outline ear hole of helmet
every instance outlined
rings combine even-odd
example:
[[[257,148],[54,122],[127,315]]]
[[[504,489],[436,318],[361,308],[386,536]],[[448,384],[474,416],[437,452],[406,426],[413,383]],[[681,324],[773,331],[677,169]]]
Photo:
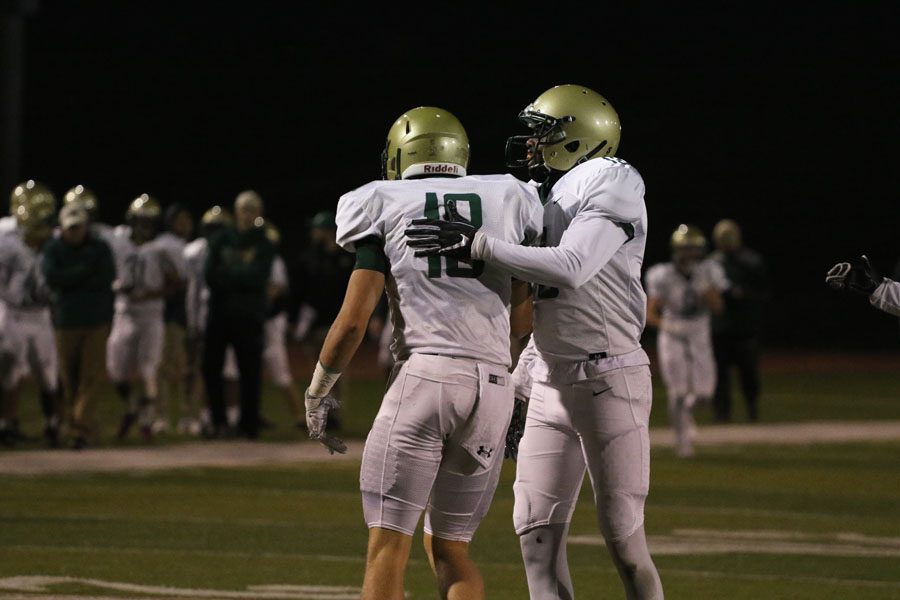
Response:
[[[564,145],[564,147],[568,152],[573,153],[577,151],[580,145],[580,140],[574,140]]]

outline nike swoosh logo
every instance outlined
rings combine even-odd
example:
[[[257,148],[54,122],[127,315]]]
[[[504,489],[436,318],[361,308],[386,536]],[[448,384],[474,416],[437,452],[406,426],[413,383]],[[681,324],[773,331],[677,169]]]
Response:
[[[592,395],[594,396],[598,396],[610,390],[611,388],[611,386],[607,388],[598,392],[593,392]]]

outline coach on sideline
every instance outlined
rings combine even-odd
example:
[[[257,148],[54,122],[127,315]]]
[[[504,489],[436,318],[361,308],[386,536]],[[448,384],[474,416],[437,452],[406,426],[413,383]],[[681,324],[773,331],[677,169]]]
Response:
[[[240,400],[241,414],[238,433],[250,439],[258,438],[263,342],[263,327],[266,314],[269,279],[276,250],[265,234],[262,218],[263,206],[261,198],[256,192],[249,190],[239,194],[235,202],[235,226],[226,226],[211,237],[205,268],[205,278],[210,291],[203,363],[203,375],[210,407],[213,429],[209,433],[218,438],[227,432],[223,375],[226,346],[231,345],[234,350],[240,375]]]
[[[68,203],[61,209],[59,219],[62,235],[49,241],[44,252],[42,267],[48,285],[54,293],[54,318],[59,361],[64,393],[64,410],[73,439],[73,449],[82,449],[95,434],[93,419],[94,397],[99,384],[104,378],[106,343],[113,314],[113,300],[112,283],[115,278],[115,267],[110,247],[90,232],[87,211],[80,203]]]

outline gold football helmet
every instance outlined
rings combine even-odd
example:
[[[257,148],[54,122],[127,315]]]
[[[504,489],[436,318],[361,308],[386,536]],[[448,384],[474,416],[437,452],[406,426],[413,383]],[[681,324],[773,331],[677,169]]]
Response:
[[[97,197],[92,190],[81,185],[77,185],[69,190],[63,198],[63,204],[68,204],[73,202],[77,202],[82,205],[92,219],[97,213]]]
[[[531,134],[508,137],[506,148],[507,165],[512,168],[528,167],[533,178],[540,181],[546,178],[550,171],[565,172],[590,159],[615,156],[620,141],[621,127],[618,115],[613,107],[604,97],[590,89],[579,85],[560,85],[547,90],[519,113],[519,119],[532,130]]]
[[[705,249],[707,241],[703,233],[698,227],[692,225],[682,224],[672,233],[670,240],[670,244],[673,250],[678,249],[692,248]]]
[[[434,107],[417,107],[399,116],[389,130],[384,150],[381,158],[383,179],[394,180],[420,176],[465,176],[469,160],[469,141],[465,130],[459,120],[448,111]]]
[[[233,222],[233,218],[230,212],[219,205],[215,205],[206,211],[201,218],[201,225],[207,226],[210,225],[226,225]]]
[[[48,207],[51,213],[55,213],[57,205],[56,197],[48,187],[40,183],[33,180],[29,180],[16,186],[13,190],[10,196],[10,215],[17,217],[18,208],[23,205],[27,205],[33,208],[39,205]]]
[[[97,198],[93,191],[80,184],[68,190],[64,196],[64,205],[76,202],[80,203],[88,213],[91,218],[94,218],[98,207]]]
[[[51,236],[55,225],[55,208],[45,201],[29,199],[17,207],[15,216],[18,228],[26,239],[43,241]]]
[[[126,212],[125,218],[127,223],[139,219],[156,220],[161,218],[162,211],[159,202],[153,197],[145,193],[140,195],[131,202]]]
[[[207,210],[201,217],[201,231],[204,237],[208,237],[213,233],[226,226],[233,224],[234,220],[232,214],[226,209],[219,205],[215,205]]]

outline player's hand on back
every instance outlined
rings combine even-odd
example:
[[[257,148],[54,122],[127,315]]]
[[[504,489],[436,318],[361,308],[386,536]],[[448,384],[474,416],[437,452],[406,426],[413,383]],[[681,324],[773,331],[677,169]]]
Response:
[[[321,398],[310,396],[308,387],[305,393],[306,423],[310,438],[318,441],[326,447],[330,454],[338,453],[343,454],[348,450],[343,441],[326,433],[326,425],[329,412],[340,407],[340,401],[329,395]]]
[[[877,273],[866,256],[862,254],[860,258],[845,262],[838,263],[831,268],[826,275],[826,282],[832,289],[848,291],[866,296],[870,296],[881,283],[884,278]]]
[[[461,216],[457,210],[455,202],[451,200],[446,203],[445,220],[424,218],[412,220],[410,227],[405,230],[407,245],[415,250],[414,257],[445,256],[467,262],[471,262],[471,246],[478,228],[474,227],[469,220]]]

